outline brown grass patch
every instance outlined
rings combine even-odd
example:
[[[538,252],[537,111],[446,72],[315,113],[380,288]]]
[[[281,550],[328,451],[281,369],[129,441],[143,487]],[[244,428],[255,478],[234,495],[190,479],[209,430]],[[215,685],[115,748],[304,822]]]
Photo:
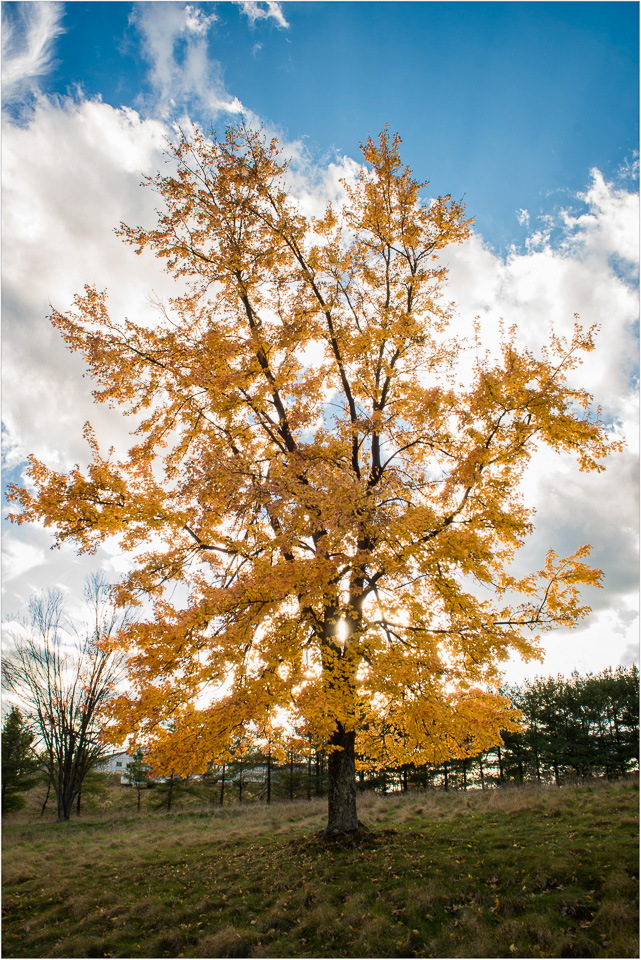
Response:
[[[206,958],[248,958],[254,956],[254,949],[258,941],[256,934],[251,931],[237,929],[228,924],[216,933],[199,940],[193,951],[192,956]]]

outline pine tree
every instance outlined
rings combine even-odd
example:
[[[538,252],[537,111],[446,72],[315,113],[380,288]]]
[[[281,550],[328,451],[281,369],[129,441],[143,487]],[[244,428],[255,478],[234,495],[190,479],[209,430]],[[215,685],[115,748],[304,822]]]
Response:
[[[21,794],[35,786],[39,779],[37,775],[40,765],[34,750],[35,735],[31,729],[25,724],[20,710],[14,706],[6,717],[2,730],[1,772],[2,786],[1,800],[3,813],[21,809],[26,804]]]

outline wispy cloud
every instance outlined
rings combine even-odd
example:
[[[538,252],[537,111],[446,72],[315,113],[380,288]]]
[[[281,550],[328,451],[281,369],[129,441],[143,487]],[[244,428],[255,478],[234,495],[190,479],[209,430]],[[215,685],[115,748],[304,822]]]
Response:
[[[272,0],[266,0],[266,2],[257,2],[257,0],[234,0],[241,9],[242,13],[247,16],[252,27],[260,20],[273,20],[279,28],[284,29],[289,28],[289,24],[285,18],[283,13],[281,4]]]
[[[238,98],[233,97],[225,90],[220,63],[209,58],[207,42],[209,30],[218,18],[214,11],[206,15],[201,8],[188,3],[152,2],[136,4],[130,19],[142,36],[143,53],[150,65],[149,79],[153,92],[153,111],[165,119],[179,111],[183,112],[190,107],[205,112],[208,120],[221,113],[236,114],[243,112],[243,107]]]
[[[64,11],[63,3],[46,1],[36,3],[30,2],[3,4],[2,21],[2,93],[4,106],[15,103],[34,90],[38,80],[50,70],[52,64],[53,40],[64,31],[61,23]]]

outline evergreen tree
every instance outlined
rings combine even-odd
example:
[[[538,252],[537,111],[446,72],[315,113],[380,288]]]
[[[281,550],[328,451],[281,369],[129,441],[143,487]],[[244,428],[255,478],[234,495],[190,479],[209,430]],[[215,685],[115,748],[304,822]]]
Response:
[[[20,710],[14,706],[10,711],[2,727],[2,755],[1,762],[2,784],[1,802],[3,814],[24,808],[25,800],[20,794],[28,790],[38,782],[37,772],[40,766],[33,748],[35,736],[24,722]]]
[[[132,761],[126,765],[125,777],[137,791],[137,808],[140,812],[141,802],[141,791],[146,788],[148,783],[149,765],[145,763],[142,749],[138,748],[134,754]]]

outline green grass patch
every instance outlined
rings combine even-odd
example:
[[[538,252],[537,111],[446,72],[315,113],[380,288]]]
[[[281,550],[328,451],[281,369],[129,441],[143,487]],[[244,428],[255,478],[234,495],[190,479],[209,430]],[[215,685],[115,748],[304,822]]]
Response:
[[[638,957],[638,783],[629,781],[572,787],[441,794],[364,795],[358,812],[371,831],[359,842],[321,842],[315,835],[325,822],[323,801],[149,814],[116,818],[101,816],[60,824],[8,819],[4,826],[3,951],[4,957]]]

